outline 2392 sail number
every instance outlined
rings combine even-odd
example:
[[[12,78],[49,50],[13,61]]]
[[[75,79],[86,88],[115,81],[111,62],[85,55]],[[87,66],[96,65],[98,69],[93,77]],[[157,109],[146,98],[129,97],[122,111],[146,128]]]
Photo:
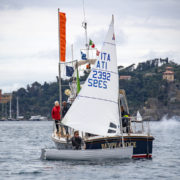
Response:
[[[93,70],[93,74],[91,79],[90,77],[88,80],[88,86],[92,87],[96,87],[100,88],[107,89],[107,81],[110,81],[111,73],[107,72],[103,72],[99,70],[97,71],[98,70]]]

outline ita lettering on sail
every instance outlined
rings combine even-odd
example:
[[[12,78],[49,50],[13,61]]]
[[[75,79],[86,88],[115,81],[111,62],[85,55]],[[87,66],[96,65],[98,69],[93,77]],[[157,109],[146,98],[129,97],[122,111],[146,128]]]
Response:
[[[108,63],[111,61],[110,54],[109,54],[105,52],[101,52],[100,59],[97,60],[95,67],[96,68],[92,70],[92,77],[91,75],[88,79],[88,86],[91,87],[106,89],[108,88],[108,81],[110,81],[111,77],[111,72],[106,71],[108,70]]]

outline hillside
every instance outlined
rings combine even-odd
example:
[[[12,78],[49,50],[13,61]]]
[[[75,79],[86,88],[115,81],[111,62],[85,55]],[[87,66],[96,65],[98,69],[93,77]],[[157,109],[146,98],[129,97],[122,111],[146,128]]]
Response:
[[[143,63],[139,63],[137,67],[135,68],[134,64],[128,67],[124,68],[121,66],[119,66],[119,76],[128,76],[132,77],[128,80],[119,79],[120,89],[125,89],[130,110],[130,114],[135,114],[138,109],[144,115],[148,116],[152,116],[152,120],[157,120],[161,118],[164,114],[169,114],[169,116],[176,115],[180,115],[179,109],[180,107],[180,65],[172,62],[168,62],[168,59],[166,59],[160,64],[160,59],[154,59]],[[58,78],[56,82],[54,82],[41,84],[37,82],[27,86],[27,88],[21,88],[17,91],[13,92],[12,107],[12,111],[13,117],[15,117],[16,111],[16,97],[19,97],[20,114],[28,118],[33,115],[37,115],[39,114],[50,118],[51,109],[53,106],[54,101],[59,99]],[[163,80],[162,76],[167,66],[172,66],[175,76],[175,82],[168,82],[167,80]],[[67,97],[64,93],[65,89],[69,88],[68,85],[71,80],[62,80],[62,96],[63,100],[67,100]],[[79,79],[82,81],[85,80],[88,74],[86,72],[85,75]]]
[[[138,109],[142,114],[146,116],[151,116],[151,120],[157,120],[161,119],[164,115],[168,114],[170,116],[176,115],[180,116],[180,110],[179,112],[180,106],[180,67],[178,64],[171,62],[165,62],[160,67],[158,63],[151,63],[156,60],[144,62],[143,65],[139,64],[136,69],[132,69],[132,66],[128,66],[131,68],[126,68],[119,71],[119,75],[130,75],[132,80],[120,80],[120,88],[125,89],[131,114],[135,114]],[[174,76],[175,80],[172,82],[168,82],[167,80],[163,80],[163,74],[168,66],[172,67],[174,72]]]

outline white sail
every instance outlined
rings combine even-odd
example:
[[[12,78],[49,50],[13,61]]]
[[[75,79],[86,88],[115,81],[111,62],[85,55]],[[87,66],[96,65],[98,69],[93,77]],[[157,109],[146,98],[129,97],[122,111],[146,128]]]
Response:
[[[65,116],[62,122],[64,124],[78,130],[98,135],[104,135],[115,134],[119,133],[119,122],[118,99],[118,76],[117,63],[116,48],[114,30],[114,22],[113,17],[111,23],[100,54],[84,85],[71,107]]]
[[[136,115],[137,121],[142,121],[142,117],[139,111],[137,111],[137,117]]]

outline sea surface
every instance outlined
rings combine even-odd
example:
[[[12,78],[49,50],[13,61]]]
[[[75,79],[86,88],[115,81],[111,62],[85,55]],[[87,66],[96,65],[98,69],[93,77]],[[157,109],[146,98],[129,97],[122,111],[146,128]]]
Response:
[[[145,159],[141,160],[111,161],[90,162],[86,161],[46,161],[40,160],[41,148],[53,148],[54,144],[51,140],[51,135],[53,126],[52,121],[37,122],[20,121],[10,122],[12,121],[0,122],[0,180],[22,180],[26,179],[31,180],[38,179],[43,180],[66,179],[85,180],[108,179],[141,180],[157,180],[161,179],[176,180],[180,180],[180,118],[176,117],[168,120],[165,118],[158,122],[150,122],[152,136],[156,137],[155,138],[153,146],[153,158],[150,160]]]

